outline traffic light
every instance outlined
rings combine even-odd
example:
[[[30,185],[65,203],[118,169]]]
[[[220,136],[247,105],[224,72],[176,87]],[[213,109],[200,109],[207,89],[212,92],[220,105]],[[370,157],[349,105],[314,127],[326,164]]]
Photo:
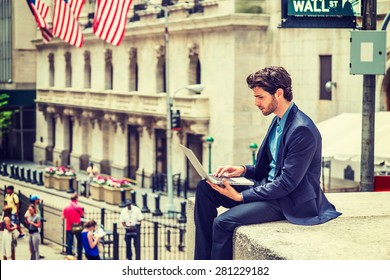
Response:
[[[171,108],[171,129],[176,131],[181,130],[181,123],[180,114],[180,110],[172,110]]]

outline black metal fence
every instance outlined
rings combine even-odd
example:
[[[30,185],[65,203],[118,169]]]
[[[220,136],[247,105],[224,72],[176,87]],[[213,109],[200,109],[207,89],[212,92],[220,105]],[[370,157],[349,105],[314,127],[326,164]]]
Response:
[[[160,195],[154,196],[155,209],[151,211],[148,205],[148,199],[147,194],[143,194],[141,210],[144,216],[144,220],[141,224],[140,231],[140,242],[141,246],[138,258],[145,260],[156,260],[185,259],[186,239],[186,206],[184,201],[182,203],[180,212],[168,213],[163,213],[160,209]],[[102,243],[103,247],[103,258],[126,259],[126,244],[124,238],[124,228],[118,224],[120,212],[91,206],[85,212],[85,220],[94,219],[98,224],[102,225],[109,234],[105,236]],[[43,243],[45,239],[63,246],[63,252],[65,252],[65,227],[64,222],[61,218],[62,213],[62,209],[41,200],[41,213],[43,220],[41,232]],[[22,167],[11,164],[7,165],[4,161],[0,166],[0,176],[6,176],[12,179],[31,183],[40,186],[44,186],[43,177],[43,172]],[[151,187],[153,192],[162,193],[166,192],[166,174],[155,174],[152,179],[152,185]],[[77,181],[76,190],[72,188],[74,183],[70,181],[68,193],[77,191],[79,195],[89,197],[89,193],[86,181]],[[187,187],[182,188],[181,179],[180,174],[175,174],[173,178],[178,197],[183,193],[185,198],[187,195]],[[20,221],[24,224],[24,215],[30,202],[28,197],[19,192],[18,194],[23,206],[20,211]],[[137,205],[136,196],[136,192],[133,191],[131,195],[133,204]],[[4,191],[0,190],[2,192],[1,199],[2,206],[4,203]],[[125,199],[125,194],[123,191],[122,196],[122,205]]]
[[[151,212],[147,206],[147,197],[143,194],[143,205],[142,210],[144,217],[140,227],[140,243],[139,254],[137,254],[137,259],[146,260],[179,260],[186,259],[186,203],[182,202],[180,212],[163,213],[159,208],[159,196],[155,196],[156,208]],[[102,208],[95,207],[96,209],[89,207],[85,212],[85,220],[93,219],[104,228],[107,234],[101,241],[102,247],[101,257],[104,259],[126,259],[126,253],[125,230],[119,223],[120,212]],[[41,231],[42,242],[49,241],[62,246],[62,253],[65,254],[66,250],[66,239],[65,222],[61,219],[62,209],[55,205],[41,201],[40,208],[43,221]],[[19,191],[18,195],[21,202],[21,207],[19,213],[21,222],[25,225],[23,217],[31,200]],[[4,190],[0,190],[1,196],[1,202],[4,206],[5,185]],[[135,195],[132,200],[135,201]],[[135,248],[131,249],[135,252]]]

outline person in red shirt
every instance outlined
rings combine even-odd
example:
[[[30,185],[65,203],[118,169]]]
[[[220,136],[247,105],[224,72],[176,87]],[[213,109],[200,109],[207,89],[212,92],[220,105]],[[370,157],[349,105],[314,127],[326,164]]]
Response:
[[[66,247],[67,245],[66,251],[67,255],[73,255],[73,246],[74,236],[77,240],[77,257],[80,261],[82,258],[82,249],[81,232],[72,232],[72,225],[76,223],[81,223],[81,219],[84,215],[83,208],[78,205],[78,197],[77,193],[71,194],[71,200],[70,204],[63,209],[62,215],[62,219],[65,220],[66,226]]]

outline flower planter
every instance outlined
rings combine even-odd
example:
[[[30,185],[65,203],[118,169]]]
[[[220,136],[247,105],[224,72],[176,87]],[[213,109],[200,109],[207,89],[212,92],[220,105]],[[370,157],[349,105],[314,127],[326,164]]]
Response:
[[[53,188],[59,191],[67,191],[69,188],[69,181],[70,177],[66,176],[62,176],[54,175],[53,177],[54,181]]]
[[[106,186],[104,186],[104,199],[106,203],[114,205],[119,205],[121,202],[121,188],[112,187]],[[130,198],[130,194],[131,188],[125,188],[126,194],[126,198]]]
[[[53,175],[45,173],[44,174],[44,186],[48,188],[53,188]]]
[[[90,185],[90,191],[92,199],[99,201],[104,201],[104,199],[105,191],[104,186],[92,182]]]

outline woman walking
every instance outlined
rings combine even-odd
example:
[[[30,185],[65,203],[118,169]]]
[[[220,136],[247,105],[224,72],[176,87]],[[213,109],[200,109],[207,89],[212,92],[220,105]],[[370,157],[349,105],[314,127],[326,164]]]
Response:
[[[29,232],[30,237],[29,241],[30,247],[31,256],[31,260],[39,260],[40,258],[39,250],[39,246],[41,242],[41,238],[40,236],[39,229],[41,226],[41,221],[39,215],[37,214],[37,210],[35,205],[34,204],[30,204],[28,208],[29,214],[30,214],[26,220]]]
[[[2,219],[4,223],[4,229],[2,239],[2,248],[3,260],[15,260],[15,239],[13,236],[13,231],[17,229],[17,225],[11,223],[12,208],[8,208],[3,210],[3,217]]]
[[[84,229],[81,234],[81,238],[83,247],[85,252],[85,257],[89,260],[100,260],[98,246],[97,246],[101,237],[99,236],[94,236],[93,232],[94,232],[96,226],[96,222],[94,220],[90,220],[85,224]]]

